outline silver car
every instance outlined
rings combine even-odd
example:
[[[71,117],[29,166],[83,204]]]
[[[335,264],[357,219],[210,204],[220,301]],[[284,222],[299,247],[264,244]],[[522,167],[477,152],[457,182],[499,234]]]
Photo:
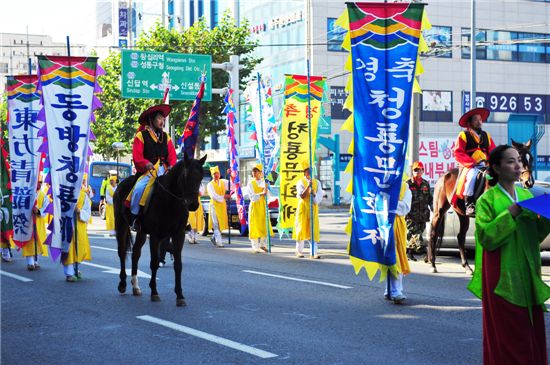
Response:
[[[451,207],[446,214],[445,221],[445,229],[441,247],[444,248],[458,248],[457,236],[460,229],[460,223],[456,213]],[[467,232],[465,245],[467,249],[475,250],[475,222],[474,218],[470,218],[470,224]],[[530,190],[535,197],[544,194],[550,194],[550,182],[536,181],[534,186]],[[541,244],[541,250],[550,250],[550,236],[549,234]],[[430,236],[430,226],[428,221],[427,230],[426,228],[424,237],[427,243]]]

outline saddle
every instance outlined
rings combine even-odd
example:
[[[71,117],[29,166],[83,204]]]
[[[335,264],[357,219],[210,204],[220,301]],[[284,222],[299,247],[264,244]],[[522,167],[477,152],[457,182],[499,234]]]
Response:
[[[479,197],[484,193],[487,179],[486,180],[487,167],[482,167],[477,174],[475,179],[474,186],[474,193],[473,197],[475,203]],[[466,208],[466,203],[464,198],[457,196],[457,192],[456,190],[458,186],[458,181],[463,171],[463,167],[459,171],[459,177],[455,186],[454,198],[452,202],[454,208],[465,214]]]

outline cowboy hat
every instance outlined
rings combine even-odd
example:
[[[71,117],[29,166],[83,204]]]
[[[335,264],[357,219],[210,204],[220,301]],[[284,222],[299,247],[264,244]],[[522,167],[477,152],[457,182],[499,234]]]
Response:
[[[149,120],[152,115],[156,112],[160,112],[165,118],[169,115],[171,111],[171,107],[167,104],[160,104],[153,106],[142,112],[138,120],[141,125],[149,124]]]
[[[481,116],[483,122],[485,122],[489,116],[490,115],[490,111],[488,109],[484,108],[475,108],[463,114],[459,121],[459,125],[464,128],[468,128],[469,126],[469,120],[473,115],[478,114]]]

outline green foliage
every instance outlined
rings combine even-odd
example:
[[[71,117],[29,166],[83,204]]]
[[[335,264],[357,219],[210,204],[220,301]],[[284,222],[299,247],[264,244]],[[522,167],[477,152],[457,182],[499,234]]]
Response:
[[[225,13],[218,26],[212,30],[208,28],[206,21],[202,19],[191,27],[180,32],[166,29],[162,24],[158,23],[147,32],[142,33],[136,44],[137,50],[211,55],[213,63],[229,62],[229,55],[240,55],[240,63],[245,67],[240,71],[241,87],[244,88],[244,81],[261,60],[250,56],[258,44],[250,40],[249,23],[245,20],[238,28],[229,13]],[[94,151],[108,157],[115,156],[111,144],[118,141],[124,142],[130,153],[133,136],[138,126],[137,120],[141,112],[150,106],[156,104],[160,100],[136,99],[122,99],[120,90],[121,70],[120,53],[112,53],[102,64],[107,74],[99,79],[104,92],[99,96],[104,106],[97,113],[97,121],[92,128],[97,138]],[[200,130],[199,143],[206,137],[225,129],[225,119],[221,113],[224,106],[223,97],[214,94],[211,102],[202,102],[200,113]],[[171,101],[172,111],[170,117],[170,124],[175,126],[176,136],[180,136],[187,120],[193,101]],[[221,88],[229,85],[228,73],[218,69],[212,69],[212,87]]]

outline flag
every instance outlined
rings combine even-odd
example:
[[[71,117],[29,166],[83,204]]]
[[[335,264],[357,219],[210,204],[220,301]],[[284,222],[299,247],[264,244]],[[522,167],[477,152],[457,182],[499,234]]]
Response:
[[[550,220],[550,194],[544,194],[537,197],[518,202],[517,204],[524,208],[529,210]]]
[[[237,145],[236,141],[234,124],[238,122],[235,116],[235,106],[232,98],[233,90],[229,89],[224,100],[226,104],[223,113],[227,116],[226,120],[227,126],[228,136],[230,176],[231,181],[230,186],[231,190],[235,193],[239,220],[241,227],[241,234],[245,233],[247,226],[247,215],[244,206],[244,198],[240,184]]]
[[[200,87],[195,100],[192,106],[189,117],[184,129],[182,136],[182,145],[181,149],[182,153],[186,153],[189,158],[194,158],[195,154],[195,148],[196,144],[199,134],[199,126],[200,122],[199,118],[200,106],[201,100],[204,94],[206,75],[202,74],[200,81],[201,81]]]
[[[351,234],[348,254],[357,274],[364,267],[370,280],[380,270],[380,280],[385,279],[389,269],[395,275],[397,274],[396,255],[393,226],[405,164],[413,84],[421,32],[421,27],[424,5],[416,3],[347,3],[348,33],[344,41],[351,50],[351,57],[347,65],[352,72],[351,93],[345,105],[353,105],[353,141],[352,146],[353,160]]]
[[[38,89],[41,93],[41,108],[36,119],[45,122],[45,126],[38,132],[45,139],[38,151],[47,153],[45,164],[50,170],[44,182],[51,185],[53,202],[53,219],[50,227],[51,233],[45,241],[49,245],[54,262],[62,252],[68,252],[74,233],[74,212],[79,194],[87,161],[92,152],[89,146],[89,141],[94,138],[89,126],[95,119],[93,111],[102,105],[96,94],[102,91],[96,77],[104,74],[95,57],[38,56]]]
[[[24,247],[34,236],[34,218],[32,212],[37,194],[37,185],[42,152],[38,151],[42,141],[38,136],[38,131],[43,127],[43,122],[36,120],[39,109],[40,96],[37,90],[37,75],[22,75],[20,76],[7,76],[8,112],[8,125],[11,174],[13,241],[19,247]]]

